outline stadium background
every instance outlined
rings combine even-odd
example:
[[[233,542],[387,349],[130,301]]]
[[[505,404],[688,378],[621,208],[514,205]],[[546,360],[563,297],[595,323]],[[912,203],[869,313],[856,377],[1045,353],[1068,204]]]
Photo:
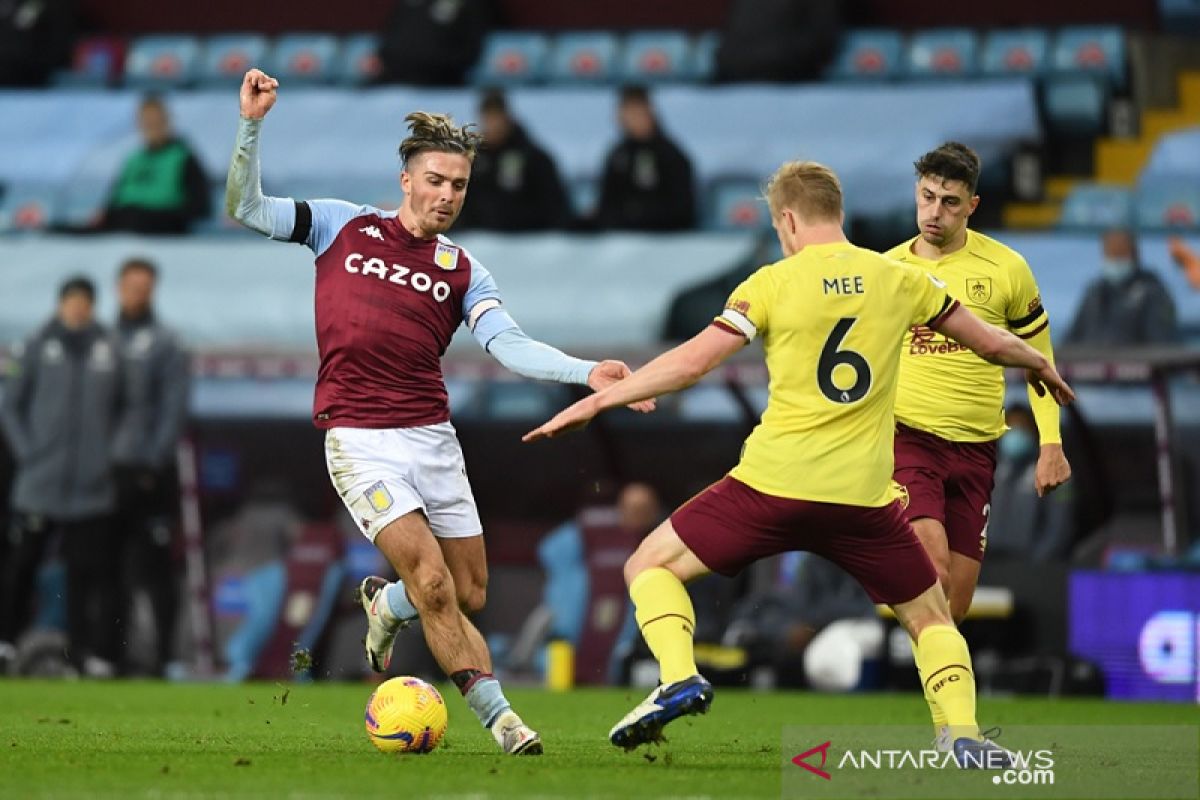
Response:
[[[765,210],[756,198],[763,178],[785,157],[815,158],[837,169],[846,185],[850,232],[857,243],[884,249],[912,235],[911,160],[946,139],[961,139],[984,155],[983,203],[972,224],[1018,249],[1034,268],[1057,336],[1064,332],[1101,264],[1100,231],[1124,223],[1138,229],[1144,264],[1167,284],[1179,312],[1182,343],[1169,348],[1059,351],[1081,400],[1064,418],[1067,452],[1074,468],[1072,554],[1037,565],[1019,555],[989,557],[981,580],[994,604],[965,631],[979,653],[984,691],[1081,692],[1195,703],[1200,699],[1200,587],[1196,557],[1200,299],[1167,254],[1171,236],[1200,248],[1200,7],[1195,2],[979,3],[933,8],[866,0],[846,5],[843,30],[823,79],[802,84],[712,84],[712,59],[730,2],[501,2],[478,67],[466,86],[433,89],[372,85],[374,38],[392,4],[356,3],[331,13],[328,4],[298,0],[281,16],[270,5],[79,3],[71,55],[45,88],[0,91],[0,341],[15,342],[48,316],[56,287],[69,273],[90,273],[101,287],[99,317],[113,319],[112,277],[122,258],[146,254],[163,270],[158,309],[194,351],[191,419],[181,462],[196,473],[181,494],[196,501],[199,525],[180,532],[180,589],[188,599],[178,655],[189,671],[221,673],[220,640],[247,610],[235,565],[220,573],[215,532],[230,524],[256,484],[278,488],[301,519],[345,525],[322,462],[320,434],[308,423],[315,358],[312,336],[310,255],[302,249],[261,241],[220,217],[223,178],[236,122],[236,83],[246,66],[259,64],[281,79],[280,103],[264,127],[263,174],[267,194],[340,197],[387,206],[398,203],[394,153],[404,112],[423,107],[473,119],[480,86],[505,84],[517,116],[556,158],[578,210],[593,202],[603,155],[615,140],[615,88],[625,82],[651,83],[663,124],[696,164],[701,229],[673,234],[464,232],[456,238],[492,268],[514,317],[533,335],[577,353],[641,361],[661,347],[671,302],[682,293],[773,252]],[[617,413],[578,436],[539,447],[521,446],[518,436],[571,398],[570,389],[512,380],[460,336],[446,361],[453,408],[487,533],[492,579],[481,628],[502,650],[541,599],[540,537],[587,505],[608,503],[616,486],[635,480],[650,482],[670,507],[729,468],[765,399],[765,374],[750,357],[642,418]],[[68,236],[52,232],[58,224],[84,222],[99,206],[122,157],[135,145],[134,109],[145,90],[163,91],[178,132],[195,148],[214,184],[214,218],[186,237]],[[358,620],[340,606],[321,649],[329,674],[358,677],[343,661],[358,659]],[[432,673],[430,661],[410,642],[395,668]],[[361,544],[346,536],[348,571],[371,563]],[[713,593],[718,614],[743,587],[733,582]],[[896,667],[885,685],[904,686],[909,679]],[[1009,394],[1019,401],[1025,390],[1013,375]],[[203,569],[184,556],[205,553]]]

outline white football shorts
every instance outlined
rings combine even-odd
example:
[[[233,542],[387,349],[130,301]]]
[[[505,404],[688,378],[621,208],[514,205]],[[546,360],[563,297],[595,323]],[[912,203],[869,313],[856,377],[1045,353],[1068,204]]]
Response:
[[[417,509],[423,512],[434,535],[441,538],[471,537],[482,534],[482,527],[465,469],[464,458],[452,423],[445,422],[428,426],[395,429],[333,428],[326,432],[325,447],[327,467],[334,486],[362,533],[373,542],[379,531],[398,518]]]

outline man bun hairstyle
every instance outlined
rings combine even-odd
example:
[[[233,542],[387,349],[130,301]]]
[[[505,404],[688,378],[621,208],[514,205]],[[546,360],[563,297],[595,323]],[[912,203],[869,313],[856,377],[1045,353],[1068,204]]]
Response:
[[[935,177],[945,180],[959,180],[968,188],[971,195],[975,195],[981,169],[981,161],[977,153],[969,147],[959,142],[949,141],[922,156],[913,164],[918,178]]]
[[[456,126],[451,116],[444,114],[436,114],[425,112],[413,112],[404,117],[409,129],[409,136],[402,141],[399,147],[399,156],[405,168],[413,157],[425,152],[441,152],[465,155],[469,160],[473,160],[483,136],[474,130],[474,124]]]

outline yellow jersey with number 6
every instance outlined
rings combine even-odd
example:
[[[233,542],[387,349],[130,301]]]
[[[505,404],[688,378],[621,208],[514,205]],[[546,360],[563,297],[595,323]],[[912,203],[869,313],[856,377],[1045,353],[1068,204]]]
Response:
[[[892,501],[894,410],[901,340],[912,325],[934,326],[957,306],[940,281],[926,273],[847,242],[807,246],[795,255],[757,270],[732,293],[725,309],[713,324],[750,339],[762,337],[769,377],[769,399],[763,417],[745,443],[741,459],[730,475],[761,492],[779,497],[880,508]]]

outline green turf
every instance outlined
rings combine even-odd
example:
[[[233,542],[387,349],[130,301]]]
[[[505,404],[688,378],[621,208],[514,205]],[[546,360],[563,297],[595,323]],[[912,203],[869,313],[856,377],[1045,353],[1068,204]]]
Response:
[[[366,685],[189,685],[148,683],[43,682],[0,680],[0,797],[134,796],[149,797],[514,797],[780,796],[780,736],[785,724],[911,723],[924,720],[925,708],[917,694],[835,696],[792,693],[755,693],[720,688],[711,714],[673,723],[668,744],[630,755],[613,749],[606,741],[607,729],[642,696],[628,690],[596,690],[557,694],[510,688],[508,698],[545,739],[546,755],[540,758],[503,757],[454,692],[446,693],[452,722],[442,748],[428,756],[387,757],[373,750],[363,729],[363,706],[371,688]],[[1196,724],[1196,707],[1085,701],[983,700],[980,715],[989,724],[1112,724],[1125,723]]]

